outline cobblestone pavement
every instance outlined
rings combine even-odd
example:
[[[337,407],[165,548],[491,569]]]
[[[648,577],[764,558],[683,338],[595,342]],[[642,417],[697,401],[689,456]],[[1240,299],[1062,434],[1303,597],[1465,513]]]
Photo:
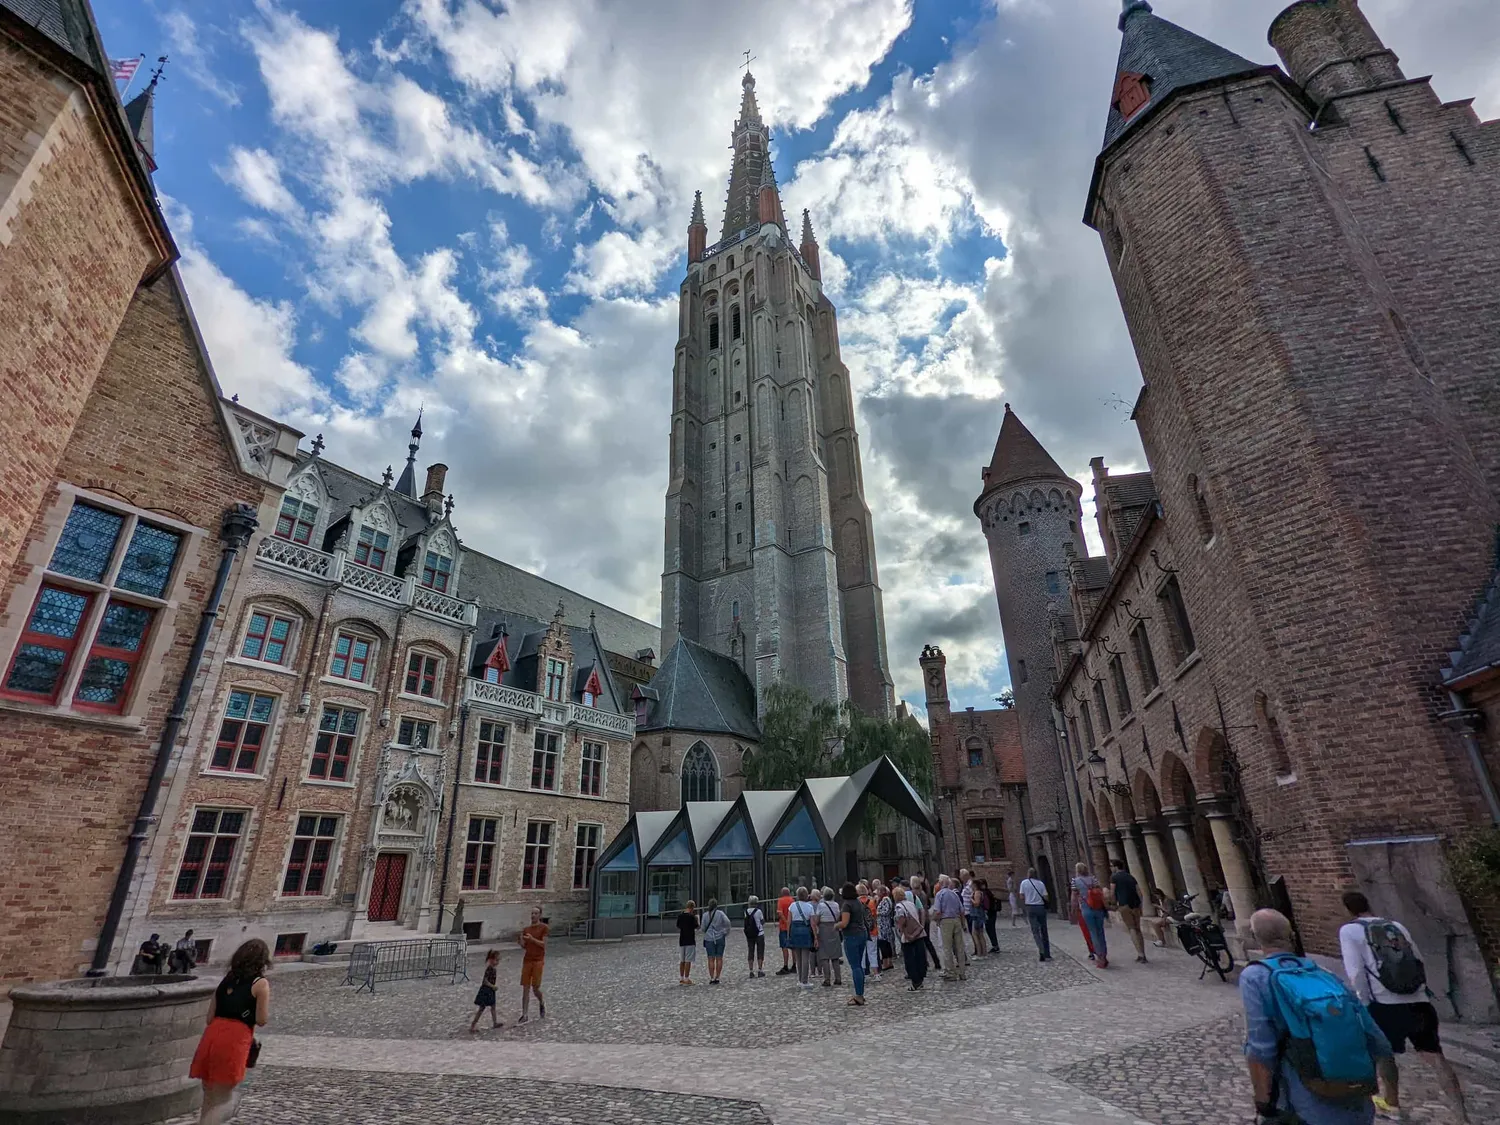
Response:
[[[1003,954],[975,965],[970,980],[913,996],[894,978],[870,987],[867,1008],[849,1009],[841,992],[796,989],[794,978],[732,979],[728,960],[724,986],[679,988],[671,944],[648,940],[606,946],[559,948],[549,958],[547,1023],[470,1037],[466,1031],[474,985],[417,984],[357,999],[336,973],[287,974],[273,984],[273,1027],[264,1040],[263,1069],[248,1082],[240,1120],[252,1123],[405,1121],[406,1105],[422,1106],[422,1122],[469,1119],[488,1110],[517,1125],[601,1121],[717,1121],[719,1111],[782,1125],[907,1125],[914,1120],[1017,1125],[1246,1125],[1251,1119],[1237,990],[1216,980],[1199,981],[1192,961],[1178,951],[1154,950],[1148,966],[1121,961],[1102,973],[1086,965],[1075,927],[1054,927],[1055,964],[1038,966],[1021,932],[1002,933]],[[1411,1122],[1448,1125],[1429,1079],[1411,1062],[1402,1068]],[[1500,1091],[1468,1075],[1472,1121],[1500,1121]],[[878,1096],[898,1076],[918,1084],[920,1103]],[[716,1099],[697,1117],[680,1109],[688,1095]],[[520,965],[502,959],[501,980],[510,984]]]
[[[499,1014],[506,1028],[481,1032],[488,1039],[614,1044],[660,1043],[771,1046],[836,1035],[870,1021],[869,1011],[848,1008],[848,971],[841,989],[797,989],[795,977],[775,977],[780,958],[764,978],[748,979],[743,962],[727,957],[721,984],[710,987],[700,953],[692,987],[679,986],[676,937],[637,939],[615,945],[570,947],[562,943],[550,954],[543,986],[549,1017],[518,1028],[520,955],[506,952],[500,963]],[[467,1038],[476,983],[483,976],[482,959],[470,964],[470,982],[412,981],[378,985],[374,995],[341,984],[343,974],[325,971],[290,974],[274,982],[279,1034],[405,1039]],[[967,982],[946,983],[930,975],[923,993],[908,993],[899,970],[867,985],[867,995],[878,998],[881,1022],[979,1006],[1089,984],[1089,972],[1067,958],[1040,965],[1029,939],[1013,932],[1002,937],[1002,952],[973,962]],[[746,1035],[746,1028],[777,1028],[774,1036]]]
[[[770,1125],[770,1118],[753,1102],[605,1086],[431,1074],[409,1075],[358,1074],[355,1082],[347,1072],[310,1073],[299,1069],[271,1067],[256,1076],[253,1091],[242,1103],[239,1120],[257,1125],[341,1125],[379,1121],[383,1125],[432,1125],[445,1122],[502,1120],[513,1123],[544,1123],[548,1125],[651,1125],[679,1121],[700,1125]]]

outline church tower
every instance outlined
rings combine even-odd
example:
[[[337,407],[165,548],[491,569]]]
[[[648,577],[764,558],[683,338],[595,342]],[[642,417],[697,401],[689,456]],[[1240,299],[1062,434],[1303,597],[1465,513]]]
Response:
[[[1021,725],[1021,742],[1033,822],[1031,831],[1045,879],[1069,872],[1082,853],[1070,812],[1069,779],[1064,775],[1052,698],[1058,674],[1053,623],[1069,619],[1067,588],[1070,560],[1088,555],[1081,527],[1080,487],[1046,451],[1007,403],[992,461],[982,472],[983,489],[974,506],[988,542],[1011,682]]]
[[[754,77],[747,72],[732,137],[734,155],[719,241],[709,247],[701,197],[696,198],[688,231],[688,271],[680,290],[679,338],[673,371],[673,405],[663,581],[662,644],[668,652],[681,637],[735,660],[753,684],[761,707],[770,684],[786,679],[818,698],[853,701],[866,713],[889,716],[894,708],[870,513],[865,503],[848,370],[840,359],[835,309],[822,290],[815,235],[805,212],[797,248],[787,227],[769,149],[770,133],[757,108]]]

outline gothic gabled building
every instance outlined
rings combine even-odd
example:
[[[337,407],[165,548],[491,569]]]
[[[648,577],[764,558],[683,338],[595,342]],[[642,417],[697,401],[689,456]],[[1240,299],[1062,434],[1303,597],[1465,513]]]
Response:
[[[840,359],[835,309],[822,290],[817,243],[804,213],[799,250],[787,227],[769,153],[770,133],[757,108],[754,79],[747,72],[733,138],[734,157],[720,240],[709,247],[701,199],[696,200],[688,233],[688,273],[681,287],[679,333],[673,373],[673,406],[663,585],[663,643],[669,650],[680,636],[728,657],[740,667],[762,702],[767,686],[783,680],[800,685],[816,698],[854,701],[864,712],[888,717],[894,706],[870,513],[865,504],[848,371]]]

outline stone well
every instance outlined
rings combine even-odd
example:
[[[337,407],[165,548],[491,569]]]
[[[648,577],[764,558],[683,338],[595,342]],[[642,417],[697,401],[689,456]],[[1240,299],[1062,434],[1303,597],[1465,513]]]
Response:
[[[13,987],[9,995],[14,1009],[0,1049],[0,1120],[10,1125],[152,1125],[197,1110],[201,1094],[199,1083],[188,1078],[189,1065],[207,1019],[207,1003],[218,982],[188,975],[85,978]]]

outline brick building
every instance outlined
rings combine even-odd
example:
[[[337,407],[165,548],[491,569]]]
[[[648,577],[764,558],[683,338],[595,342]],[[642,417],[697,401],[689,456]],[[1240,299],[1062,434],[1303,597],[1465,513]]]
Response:
[[[172,773],[158,831],[133,902],[129,941],[191,929],[208,956],[222,960],[245,936],[260,936],[288,956],[321,941],[451,929],[458,905],[469,934],[482,937],[518,929],[538,902],[558,925],[584,913],[596,852],[626,821],[632,727],[629,701],[610,671],[610,658],[655,649],[657,629],[463,545],[445,491],[446,465],[432,464],[417,492],[418,420],[400,479],[369,480],[324,458],[321,438],[298,456],[278,513],[252,544],[254,562],[225,617],[224,640]]]
[[[272,523],[298,435],[222,399],[173,263],[178,253],[161,215],[150,176],[151,85],[126,109],[119,101],[92,15],[83,0],[0,2],[0,302],[8,317],[0,351],[7,395],[0,430],[8,461],[0,486],[0,718],[0,985],[75,974],[90,965],[119,880],[135,818],[162,744],[175,735],[174,696],[208,676],[210,663],[195,661],[193,640],[218,591],[231,597],[244,566],[243,537],[253,516]]]
[[[1033,821],[1028,800],[1026,762],[1021,733],[1021,715],[1014,707],[951,712],[947,691],[946,658],[937,646],[926,646],[921,659],[937,792],[936,813],[943,824],[941,870],[954,874],[963,867],[988,880],[993,891],[1002,889],[1007,875],[1013,875],[1017,885],[1033,865],[1053,887],[1050,857],[1030,836]]]
[[[1342,886],[1363,885],[1378,908],[1410,923],[1463,1018],[1495,1018],[1496,934],[1468,911],[1447,877],[1443,844],[1470,826],[1498,821],[1489,736],[1454,729],[1452,719],[1482,720],[1484,707],[1455,708],[1448,690],[1477,682],[1465,654],[1485,651],[1483,600],[1494,576],[1500,473],[1497,396],[1500,233],[1493,220],[1500,182],[1500,125],[1480,122],[1468,102],[1440,103],[1426,78],[1408,79],[1353,0],[1302,0],[1283,11],[1269,33],[1285,69],[1244,59],[1156,16],[1146,0],[1127,0],[1120,24],[1124,39],[1104,143],[1089,191],[1086,220],[1100,232],[1145,379],[1134,413],[1151,472],[1118,479],[1093,466],[1104,560],[1076,551],[1054,629],[1062,669],[1052,699],[1065,716],[1068,770],[1080,780],[1086,829],[1098,863],[1109,848],[1164,888],[1228,885],[1242,927],[1251,907],[1281,893],[1312,949],[1332,950]]]

